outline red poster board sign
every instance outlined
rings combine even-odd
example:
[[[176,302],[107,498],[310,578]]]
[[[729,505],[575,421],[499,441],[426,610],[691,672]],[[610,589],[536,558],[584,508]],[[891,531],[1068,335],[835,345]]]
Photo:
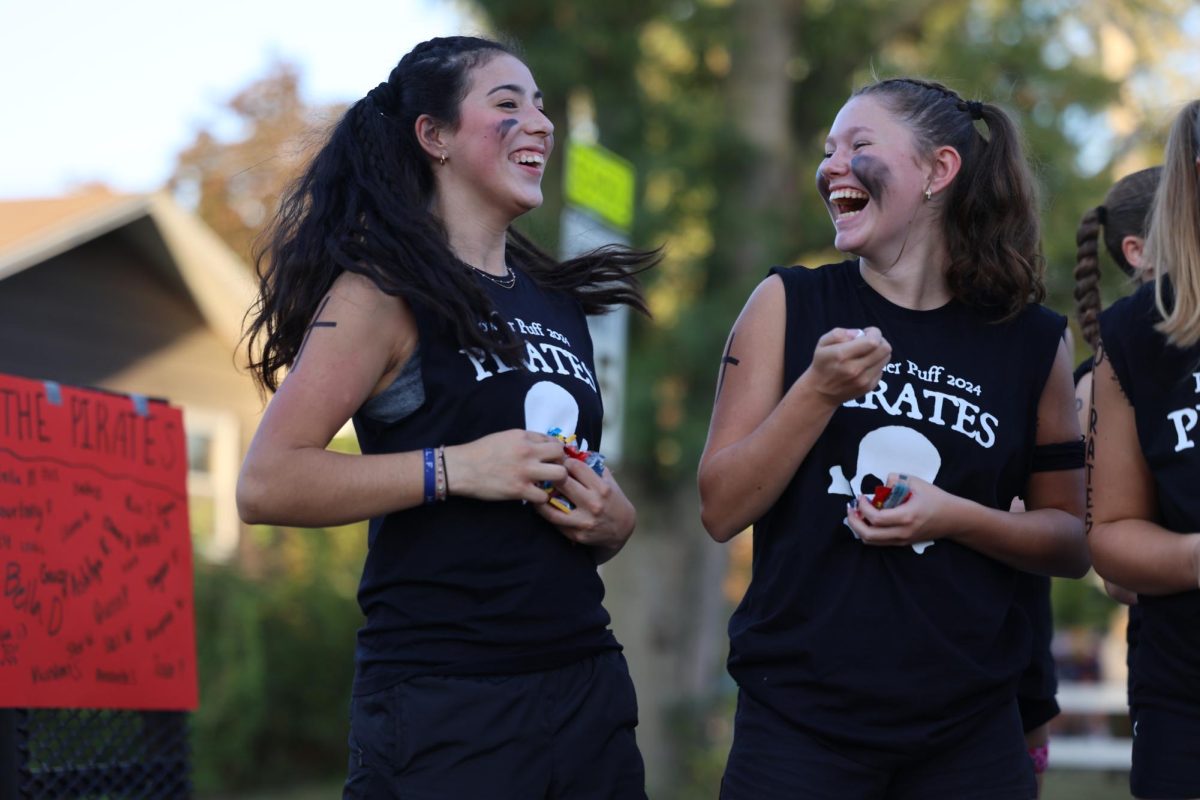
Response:
[[[165,402],[8,376],[0,377],[0,707],[114,708],[151,710],[194,709],[198,705],[193,599],[193,577],[186,490],[187,458],[181,411]]]

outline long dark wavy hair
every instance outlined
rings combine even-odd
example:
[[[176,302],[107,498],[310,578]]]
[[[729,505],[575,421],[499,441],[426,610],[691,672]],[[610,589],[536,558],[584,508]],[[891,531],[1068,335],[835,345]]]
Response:
[[[911,78],[891,78],[856,89],[852,96],[871,96],[912,130],[918,148],[926,157],[942,146],[955,147],[961,158],[961,168],[943,200],[942,228],[950,260],[946,277],[951,292],[960,302],[1003,320],[1013,317],[1030,303],[1045,299],[1044,272],[1036,189],[1015,124],[1000,107],[988,103],[966,100],[953,90],[937,82]],[[975,125],[980,120],[986,128],[986,137]]]
[[[1111,187],[1102,204],[1085,212],[1076,233],[1077,261],[1074,269],[1076,314],[1084,338],[1094,351],[1099,343],[1099,316],[1102,306],[1098,242],[1102,230],[1105,246],[1114,263],[1129,277],[1135,277],[1135,269],[1126,259],[1122,245],[1125,236],[1146,236],[1150,213],[1162,173],[1162,166],[1155,166],[1135,172],[1122,178]]]
[[[284,196],[274,220],[261,237],[255,253],[260,296],[247,314],[246,340],[252,374],[263,389],[277,390],[281,371],[293,364],[317,306],[342,271],[362,274],[384,292],[425,306],[463,348],[488,350],[516,361],[524,357],[524,343],[505,324],[486,331],[477,321],[491,319],[495,309],[469,268],[452,253],[443,223],[431,212],[435,184],[430,158],[420,146],[415,133],[416,118],[426,113],[452,130],[460,123],[460,105],[469,89],[471,72],[501,54],[515,55],[513,47],[480,37],[445,37],[422,42],[400,60],[386,80],[349,108],[312,161]],[[540,287],[570,293],[590,315],[623,303],[648,314],[635,275],[657,262],[660,251],[639,252],[611,245],[560,263],[525,237],[509,228],[506,257]]]

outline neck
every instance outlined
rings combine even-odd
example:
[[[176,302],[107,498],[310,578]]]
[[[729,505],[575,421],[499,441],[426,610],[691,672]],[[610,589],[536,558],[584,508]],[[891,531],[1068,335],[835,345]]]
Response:
[[[457,258],[476,269],[496,275],[505,275],[508,271],[506,263],[506,241],[508,226],[511,220],[498,215],[494,209],[487,210],[462,207],[462,203],[446,202],[441,195],[434,195],[434,213],[445,228],[450,248]]]
[[[901,246],[901,252],[874,256],[863,253],[859,259],[860,273],[871,288],[896,305],[914,310],[931,310],[946,304],[952,298],[946,279],[946,268],[949,260],[943,244],[928,236],[918,238],[914,235]]]

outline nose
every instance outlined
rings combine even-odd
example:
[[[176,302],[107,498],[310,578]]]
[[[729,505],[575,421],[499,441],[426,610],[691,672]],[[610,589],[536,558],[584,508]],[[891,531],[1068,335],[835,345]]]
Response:
[[[818,178],[823,177],[827,179],[831,177],[845,174],[848,168],[848,163],[841,151],[836,150],[831,154],[822,160],[818,168]]]
[[[534,107],[527,116],[526,131],[531,134],[549,138],[553,135],[554,128],[554,124],[544,112]]]

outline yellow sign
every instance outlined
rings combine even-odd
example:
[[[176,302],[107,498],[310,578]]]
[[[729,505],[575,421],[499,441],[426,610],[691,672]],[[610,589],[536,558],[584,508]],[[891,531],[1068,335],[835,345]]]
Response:
[[[632,227],[635,189],[635,172],[632,163],[597,145],[570,142],[566,145],[565,192],[567,202],[592,212],[622,232],[628,233]]]

